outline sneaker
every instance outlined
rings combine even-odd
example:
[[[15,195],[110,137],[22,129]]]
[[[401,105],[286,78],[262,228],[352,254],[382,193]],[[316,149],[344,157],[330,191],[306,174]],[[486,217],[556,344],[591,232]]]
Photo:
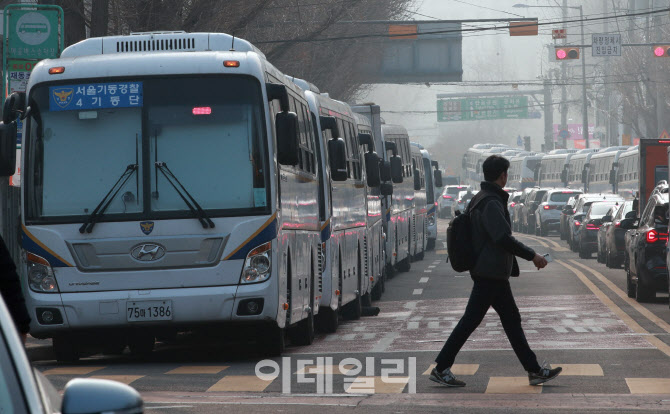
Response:
[[[555,378],[561,373],[562,369],[561,367],[554,368],[552,369],[548,367],[543,362],[543,365],[539,371],[535,372],[528,372],[529,382],[530,385],[539,385]]]
[[[439,373],[436,368],[433,368],[429,378],[432,381],[445,386],[450,387],[465,387],[466,383],[457,379],[456,378],[449,368],[446,369]]]

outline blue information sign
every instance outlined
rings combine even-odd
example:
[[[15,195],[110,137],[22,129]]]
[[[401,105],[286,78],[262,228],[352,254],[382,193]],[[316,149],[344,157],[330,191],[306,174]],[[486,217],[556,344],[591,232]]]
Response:
[[[142,82],[115,82],[113,83],[100,83],[54,86],[49,88],[50,102],[49,111],[55,111],[86,110],[94,109],[115,108],[143,107],[143,86]]]

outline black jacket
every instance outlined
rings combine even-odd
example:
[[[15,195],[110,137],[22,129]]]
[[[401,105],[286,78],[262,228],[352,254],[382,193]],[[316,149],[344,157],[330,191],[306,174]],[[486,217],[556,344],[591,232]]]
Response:
[[[472,229],[472,238],[475,250],[478,256],[474,267],[470,272],[473,279],[508,280],[510,276],[519,276],[519,269],[515,255],[530,261],[534,258],[535,254],[534,250],[515,239],[512,235],[510,216],[506,207],[509,194],[496,184],[487,182],[481,182],[481,190],[470,202]]]
[[[20,279],[16,271],[16,267],[8,249],[5,244],[4,240],[0,237],[0,292],[5,303],[20,333],[28,333],[31,319],[28,312],[21,287]]]

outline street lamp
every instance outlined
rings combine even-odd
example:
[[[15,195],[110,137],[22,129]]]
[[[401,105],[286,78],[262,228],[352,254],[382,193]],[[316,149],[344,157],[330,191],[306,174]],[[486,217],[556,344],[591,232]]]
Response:
[[[582,72],[582,96],[583,106],[582,110],[583,122],[583,138],[585,142],[585,147],[589,148],[588,116],[587,105],[586,82],[586,64],[585,62],[586,54],[581,52]],[[584,28],[583,7],[581,6],[566,6],[570,9],[578,9],[580,13],[581,33],[581,44],[585,46]],[[564,8],[561,6],[533,6],[525,4],[516,4],[511,7],[518,8]]]

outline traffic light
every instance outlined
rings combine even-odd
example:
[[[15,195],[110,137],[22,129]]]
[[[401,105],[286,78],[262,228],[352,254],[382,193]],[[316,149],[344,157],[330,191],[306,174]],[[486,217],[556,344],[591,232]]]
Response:
[[[555,52],[557,60],[564,60],[579,59],[580,55],[580,49],[576,47],[556,47]]]
[[[657,57],[670,57],[670,45],[654,45],[653,48],[654,56]]]

